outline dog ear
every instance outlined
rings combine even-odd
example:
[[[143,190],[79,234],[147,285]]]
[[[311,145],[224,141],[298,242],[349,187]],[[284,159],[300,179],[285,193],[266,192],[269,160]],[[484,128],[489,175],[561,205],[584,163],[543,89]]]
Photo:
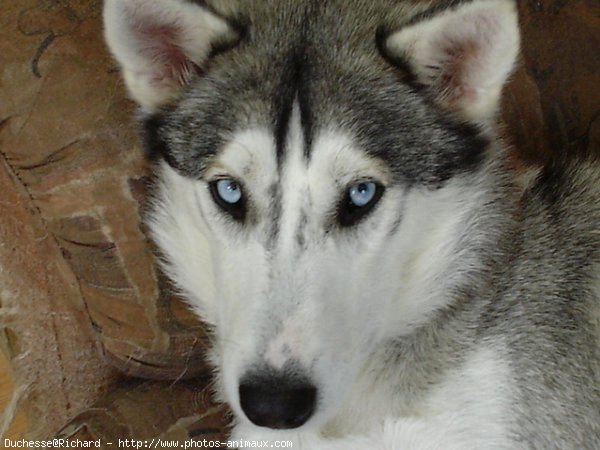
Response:
[[[234,43],[238,38],[238,34],[227,21],[200,5],[180,0],[106,0],[104,8],[105,37],[111,51],[122,67],[124,79],[130,94],[145,110],[151,111],[175,98],[194,73],[202,70],[213,48]]]
[[[494,118],[498,108],[502,87],[512,71],[519,52],[519,33],[516,6],[513,0],[474,0],[450,3],[454,5],[443,9],[436,7],[417,16],[406,26],[390,35],[385,42],[385,50],[392,59],[399,60],[408,68],[417,83],[425,87],[436,103],[450,110],[463,119],[483,125],[489,124]]]

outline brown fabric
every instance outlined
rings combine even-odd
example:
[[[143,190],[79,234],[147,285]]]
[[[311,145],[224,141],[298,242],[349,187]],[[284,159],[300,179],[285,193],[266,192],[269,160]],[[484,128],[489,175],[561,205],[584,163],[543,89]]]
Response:
[[[3,326],[0,336],[3,351],[8,354],[17,384],[28,386],[26,403],[32,437],[45,437],[66,422],[76,411],[99,398],[117,378],[116,372],[103,361],[80,294],[77,281],[62,258],[59,245],[49,233],[43,220],[21,181],[4,158],[0,158],[0,276],[0,302]]]
[[[600,5],[597,0],[518,0],[522,37],[522,62],[505,92],[504,117],[510,137],[518,152],[526,161],[535,163],[544,162],[553,157],[587,151],[600,154]]]
[[[26,408],[36,437],[53,433],[76,412],[89,405],[115,384],[118,377],[107,361],[129,375],[166,379],[193,377],[206,369],[203,357],[206,338],[201,325],[178,298],[165,292],[140,222],[150,173],[137,142],[133,103],[127,100],[119,74],[102,41],[101,1],[22,0],[3,3],[0,13],[0,284],[4,348],[10,357],[17,383],[31,385]]]
[[[3,57],[7,62],[3,79],[3,91],[7,96],[0,111],[4,124],[2,132],[2,151],[7,161],[26,187],[45,223],[46,229],[60,247],[63,259],[79,283],[80,294],[105,349],[115,363],[136,375],[166,378],[197,373],[202,367],[201,355],[204,337],[199,324],[178,304],[179,300],[161,294],[151,253],[140,225],[140,219],[148,170],[136,140],[132,103],[126,100],[119,75],[103,44],[99,2],[40,2],[31,0],[12,3],[3,13],[9,26],[3,28]]]
[[[113,442],[112,447],[117,447],[118,442],[126,439],[145,440],[150,445],[150,439],[182,442],[189,439],[202,440],[223,441],[226,437],[227,410],[223,406],[213,402],[205,380],[197,380],[193,382],[180,382],[173,384],[155,382],[133,383],[126,384],[112,393],[92,408],[75,417],[71,423],[58,433],[57,437],[73,441],[95,441],[99,439],[105,448],[111,448],[108,443]]]

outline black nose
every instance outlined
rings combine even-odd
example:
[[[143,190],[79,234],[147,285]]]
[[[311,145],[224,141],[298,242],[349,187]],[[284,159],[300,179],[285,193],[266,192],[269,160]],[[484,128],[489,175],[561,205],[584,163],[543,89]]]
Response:
[[[248,419],[258,426],[276,429],[293,429],[301,426],[310,418],[314,411],[316,402],[316,388],[306,381],[300,381],[286,377],[270,376],[268,377],[248,377],[240,384],[239,391],[241,406]]]

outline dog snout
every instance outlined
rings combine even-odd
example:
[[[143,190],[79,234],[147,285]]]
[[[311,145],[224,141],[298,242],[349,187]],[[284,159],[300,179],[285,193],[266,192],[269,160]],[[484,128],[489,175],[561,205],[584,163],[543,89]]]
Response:
[[[246,377],[239,386],[240,401],[242,409],[250,421],[258,426],[276,429],[293,429],[302,426],[313,414],[316,406],[317,388],[305,380],[300,380],[283,376],[271,376],[265,377]]]

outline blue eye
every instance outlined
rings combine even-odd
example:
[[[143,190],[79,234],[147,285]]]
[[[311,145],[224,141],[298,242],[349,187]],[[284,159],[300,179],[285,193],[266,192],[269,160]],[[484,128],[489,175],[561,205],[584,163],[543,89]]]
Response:
[[[352,186],[349,190],[349,197],[351,202],[357,207],[364,207],[375,198],[377,187],[375,183],[371,182],[364,182]]]
[[[229,179],[224,179],[216,182],[217,193],[221,199],[225,202],[229,204],[236,204],[241,200],[242,194],[241,188],[238,183],[233,180]]]
[[[242,190],[241,185],[233,179],[221,179],[209,183],[210,192],[214,201],[221,209],[227,213],[234,219],[241,222],[245,219],[246,213],[246,202]]]
[[[337,211],[337,219],[339,224],[344,227],[354,226],[370,213],[381,198],[383,194],[384,190],[383,186],[374,182],[364,181],[351,186],[346,192],[338,206]]]

